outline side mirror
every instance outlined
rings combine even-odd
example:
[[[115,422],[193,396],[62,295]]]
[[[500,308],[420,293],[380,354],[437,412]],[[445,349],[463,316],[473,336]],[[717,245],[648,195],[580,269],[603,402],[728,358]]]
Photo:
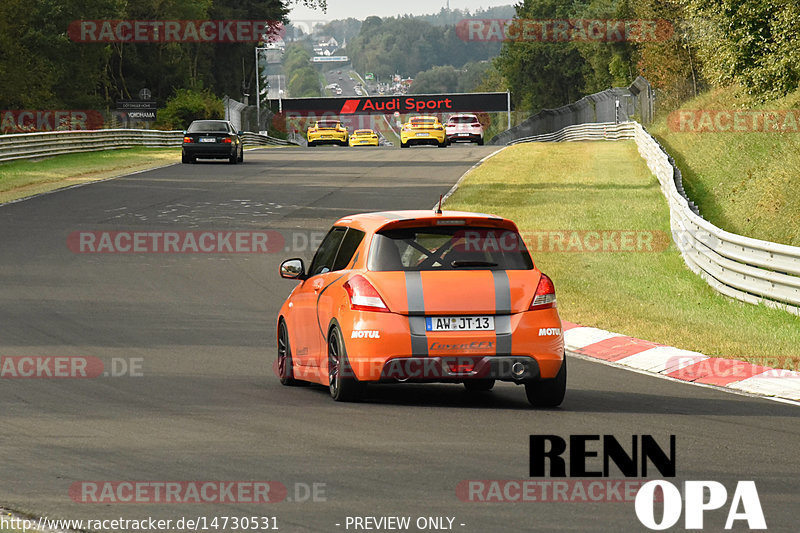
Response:
[[[280,274],[282,278],[289,279],[302,280],[306,279],[305,267],[302,259],[294,258],[282,262],[280,266]]]
[[[237,135],[241,136],[245,134],[244,133],[243,131],[239,131],[238,130]]]

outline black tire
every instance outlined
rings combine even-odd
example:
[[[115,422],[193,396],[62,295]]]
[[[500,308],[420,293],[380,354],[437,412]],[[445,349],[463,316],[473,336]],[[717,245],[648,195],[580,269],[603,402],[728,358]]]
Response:
[[[565,356],[561,367],[555,378],[525,382],[525,389],[527,397],[531,405],[537,407],[557,407],[562,403],[565,396],[567,377],[567,365]]]
[[[308,142],[307,145],[309,147],[315,147],[316,145],[316,143],[312,141],[310,142]]]
[[[400,144],[401,148],[408,148],[408,143],[403,143],[402,140]]]
[[[241,163],[243,162],[243,146],[240,145],[239,155],[238,158],[238,162]]]
[[[181,163],[184,164],[188,164],[191,162],[191,158],[190,158],[184,153],[182,153],[181,159]]]
[[[475,392],[488,391],[492,389],[495,384],[495,379],[474,379],[472,380],[468,380],[464,382],[465,389],[469,392]]]
[[[238,153],[233,153],[235,154],[230,155],[228,159],[229,163],[232,164],[237,164],[238,162]]]
[[[358,401],[363,393],[365,384],[358,381],[353,372],[349,364],[343,339],[341,332],[337,325],[330,329],[328,344],[329,388],[331,396],[335,401],[348,402]]]
[[[481,138],[477,141],[477,143],[479,146],[483,146],[484,144],[484,140],[485,139]]]
[[[440,148],[446,148],[448,145],[447,141],[445,141],[441,143],[437,143],[437,146]]]
[[[299,384],[294,377],[290,345],[288,335],[288,331],[284,320],[281,320],[279,326],[278,343],[277,370],[281,385],[292,386]]]

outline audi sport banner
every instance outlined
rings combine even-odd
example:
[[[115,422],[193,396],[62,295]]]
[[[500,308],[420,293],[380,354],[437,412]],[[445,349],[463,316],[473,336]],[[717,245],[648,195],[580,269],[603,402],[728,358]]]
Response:
[[[507,111],[507,93],[459,93],[455,94],[442,94],[387,96],[347,97],[291,98],[282,100],[283,111],[300,115],[330,113],[341,115],[388,114],[398,112],[402,114],[472,112]]]

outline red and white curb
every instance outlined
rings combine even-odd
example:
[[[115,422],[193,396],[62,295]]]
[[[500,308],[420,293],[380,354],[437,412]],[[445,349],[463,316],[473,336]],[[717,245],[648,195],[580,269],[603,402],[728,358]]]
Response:
[[[738,392],[787,400],[800,401],[800,372],[757,365],[730,359],[710,357],[697,352],[688,351],[590,327],[585,327],[562,320],[567,354],[583,358],[598,359],[610,364],[688,382],[731,389]]]

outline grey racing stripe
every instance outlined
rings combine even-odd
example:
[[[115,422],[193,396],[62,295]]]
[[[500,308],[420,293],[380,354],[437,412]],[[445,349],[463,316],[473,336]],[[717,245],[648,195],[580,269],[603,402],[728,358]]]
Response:
[[[382,212],[374,212],[369,214],[380,216],[392,220],[398,220],[406,218],[405,215],[400,214],[395,212],[387,211]]]
[[[494,281],[495,295],[495,310],[496,352],[497,355],[510,355],[512,347],[512,340],[510,320],[511,306],[510,284],[507,272],[503,271],[492,271]]]
[[[405,276],[408,307],[408,311],[410,315],[424,315],[424,297],[420,271],[405,271]]]
[[[511,310],[510,282],[506,271],[498,270],[500,271],[491,271],[494,279],[495,299],[495,314],[510,314]]]
[[[428,356],[428,348],[424,314],[424,297],[421,278],[421,273],[418,271],[405,271],[405,277],[406,287],[411,338],[412,356]]]

